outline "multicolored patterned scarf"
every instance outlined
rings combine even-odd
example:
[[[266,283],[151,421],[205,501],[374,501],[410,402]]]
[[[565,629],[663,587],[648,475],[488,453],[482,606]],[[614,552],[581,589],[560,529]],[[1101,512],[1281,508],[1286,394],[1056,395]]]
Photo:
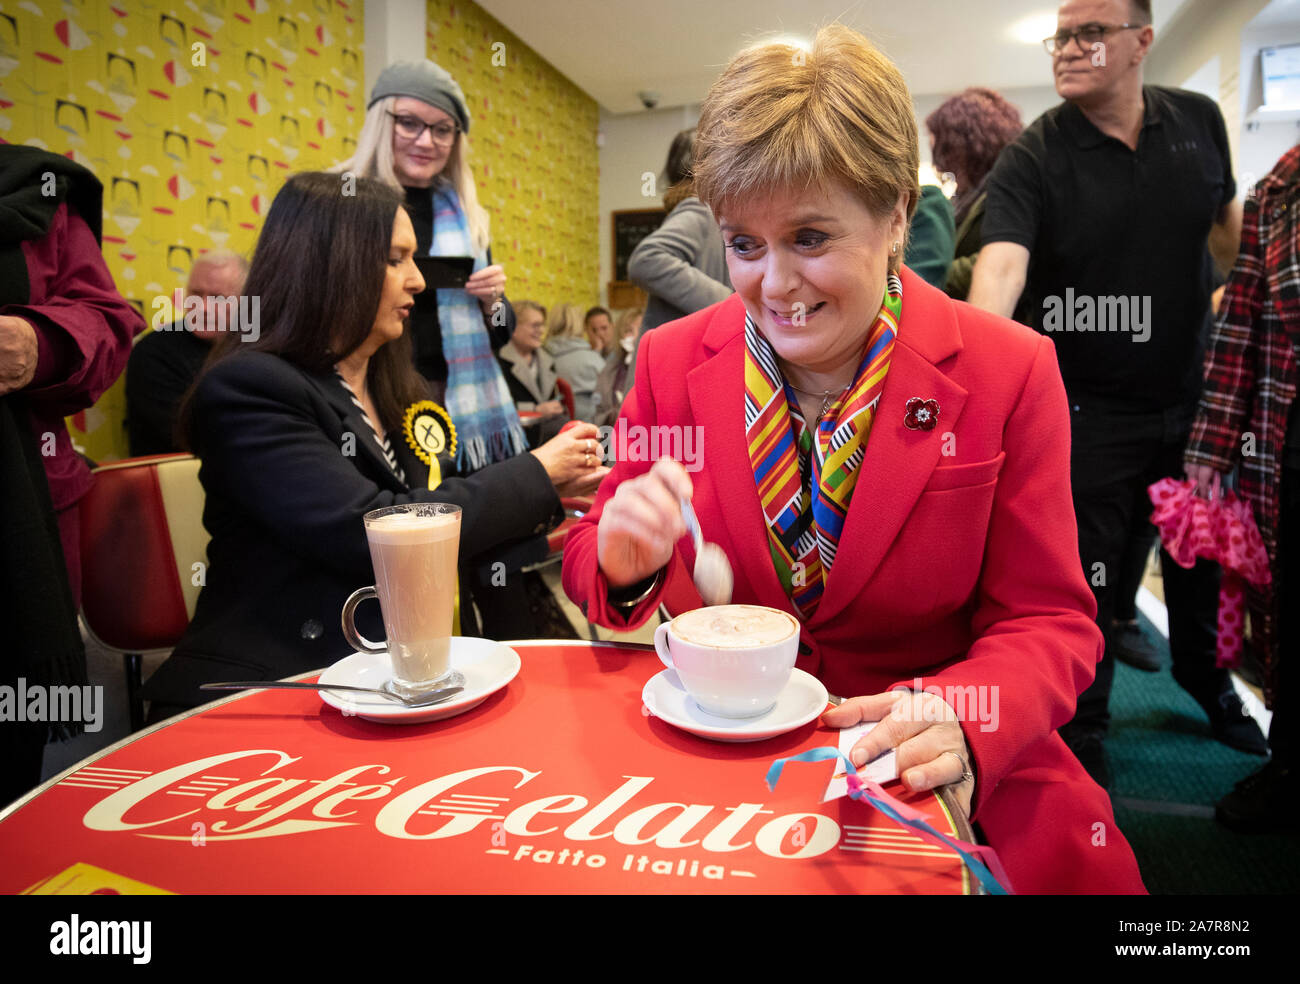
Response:
[[[891,358],[901,312],[901,280],[891,274],[879,314],[871,328],[855,378],[812,429],[802,415],[794,389],[782,377],[771,345],[746,316],[745,402],[746,440],[760,501],[767,522],[770,549],[776,571],[785,590],[806,620],[817,610],[836,552]]]
[[[527,451],[526,440],[505,379],[491,347],[478,300],[461,289],[436,289],[438,316],[448,374],[445,402],[459,437],[457,465],[463,475],[497,462]],[[486,253],[474,251],[465,215],[454,188],[445,182],[433,190],[433,235],[429,256],[475,256],[474,271],[486,267]]]

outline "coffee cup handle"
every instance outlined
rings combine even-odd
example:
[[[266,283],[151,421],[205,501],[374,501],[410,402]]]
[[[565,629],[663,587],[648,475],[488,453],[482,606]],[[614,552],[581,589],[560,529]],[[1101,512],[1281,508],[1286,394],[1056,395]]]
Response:
[[[348,644],[358,651],[373,653],[387,653],[387,645],[377,644],[360,635],[354,624],[355,610],[361,602],[369,598],[377,598],[376,586],[367,586],[354,591],[346,601],[343,607],[341,620],[343,633]]]
[[[669,627],[669,623],[662,623],[656,628],[654,639],[654,645],[657,654],[665,666],[671,669],[675,669],[667,639]]]

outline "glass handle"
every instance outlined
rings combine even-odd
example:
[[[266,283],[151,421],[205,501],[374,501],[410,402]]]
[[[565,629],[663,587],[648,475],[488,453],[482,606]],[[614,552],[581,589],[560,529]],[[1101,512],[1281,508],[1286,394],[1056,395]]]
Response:
[[[359,604],[368,598],[378,599],[375,586],[367,586],[354,591],[347,600],[342,610],[342,628],[346,641],[357,651],[372,653],[387,653],[387,645],[377,644],[360,635],[354,624],[355,611]]]

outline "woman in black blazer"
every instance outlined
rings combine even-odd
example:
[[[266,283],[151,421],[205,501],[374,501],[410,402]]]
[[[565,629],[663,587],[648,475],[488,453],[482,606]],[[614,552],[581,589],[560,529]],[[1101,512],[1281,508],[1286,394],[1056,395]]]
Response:
[[[182,413],[206,494],[204,522],[211,536],[205,584],[191,624],[177,648],[144,687],[154,721],[210,698],[196,688],[204,681],[273,679],[326,666],[352,652],[341,634],[340,611],[349,592],[374,581],[362,518],[369,510],[412,501],[446,501],[462,506],[462,585],[477,556],[544,533],[562,519],[559,497],[587,487],[600,473],[594,427],[574,428],[538,449],[427,489],[430,469],[406,443],[402,427],[407,408],[428,396],[428,386],[413,369],[404,324],[423,281],[414,263],[415,237],[398,192],[366,179],[355,180],[355,195],[342,195],[337,175],[303,174],[290,178],[271,206],[250,270],[245,293],[260,298],[260,322],[226,338],[202,373]],[[373,639],[384,636],[377,604],[362,607],[358,628]],[[440,473],[447,474],[453,463],[444,458]]]

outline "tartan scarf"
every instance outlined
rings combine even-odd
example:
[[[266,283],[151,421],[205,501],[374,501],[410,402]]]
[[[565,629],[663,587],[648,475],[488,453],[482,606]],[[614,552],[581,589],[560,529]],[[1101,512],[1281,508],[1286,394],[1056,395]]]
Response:
[[[507,385],[490,345],[479,303],[462,289],[436,289],[438,316],[448,373],[445,401],[457,433],[458,442],[457,467],[463,475],[527,451],[527,443]],[[433,232],[429,256],[475,256],[474,271],[486,267],[486,254],[474,250],[464,212],[453,186],[444,182],[433,190]]]
[[[795,391],[781,375],[772,346],[746,315],[745,399],[746,441],[761,505],[767,522],[770,552],[782,586],[806,620],[816,611],[833,563],[891,358],[901,312],[901,280],[891,273],[882,305],[870,331],[853,381],[812,428],[800,410]]]

